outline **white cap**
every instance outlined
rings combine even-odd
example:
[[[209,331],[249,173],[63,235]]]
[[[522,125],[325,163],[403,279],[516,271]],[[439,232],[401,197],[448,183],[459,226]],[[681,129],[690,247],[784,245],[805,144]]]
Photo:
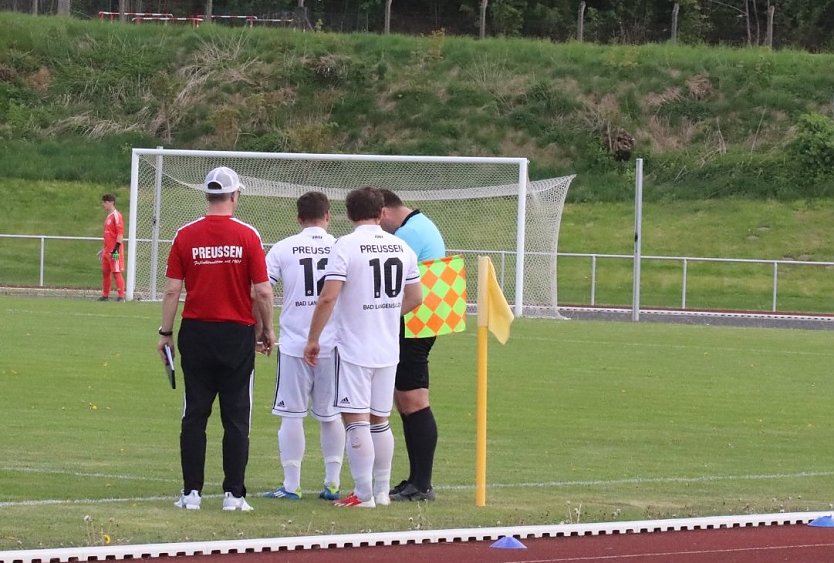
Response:
[[[204,183],[201,187],[202,191],[211,194],[219,194],[232,193],[236,191],[244,189],[244,187],[240,182],[238,174],[230,168],[223,166],[211,170],[206,177]]]

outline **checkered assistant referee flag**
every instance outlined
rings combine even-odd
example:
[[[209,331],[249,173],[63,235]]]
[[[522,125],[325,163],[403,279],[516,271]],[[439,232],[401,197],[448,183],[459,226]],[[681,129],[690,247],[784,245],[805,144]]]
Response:
[[[465,331],[466,297],[466,275],[464,261],[460,254],[439,259],[422,261],[419,265],[423,295],[423,304],[404,316],[406,338],[421,338]]]

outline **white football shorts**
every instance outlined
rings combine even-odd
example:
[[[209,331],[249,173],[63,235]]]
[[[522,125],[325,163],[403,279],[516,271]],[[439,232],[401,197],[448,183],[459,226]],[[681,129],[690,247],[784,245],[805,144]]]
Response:
[[[397,365],[373,368],[361,366],[341,360],[336,354],[336,387],[335,406],[341,413],[368,413],[382,417],[389,417],[393,406],[394,385]]]
[[[340,419],[340,413],[334,406],[334,395],[336,378],[334,353],[325,358],[320,356],[317,367],[310,366],[301,358],[280,353],[275,393],[272,414],[288,417],[305,417],[309,409],[315,419],[325,422]]]

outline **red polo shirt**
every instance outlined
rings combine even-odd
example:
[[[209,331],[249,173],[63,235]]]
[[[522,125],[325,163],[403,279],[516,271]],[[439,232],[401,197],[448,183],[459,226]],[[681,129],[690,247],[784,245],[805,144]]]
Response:
[[[183,226],[177,231],[169,255],[166,274],[168,278],[183,280],[187,292],[182,317],[210,322],[233,322],[250,326],[256,324],[252,312],[251,285],[268,281],[265,256],[260,235],[255,228],[230,216],[209,215]]]

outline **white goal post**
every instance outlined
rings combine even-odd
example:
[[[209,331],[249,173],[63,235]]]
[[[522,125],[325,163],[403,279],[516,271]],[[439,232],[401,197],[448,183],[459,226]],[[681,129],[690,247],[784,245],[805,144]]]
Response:
[[[435,222],[445,239],[449,254],[463,254],[468,272],[475,273],[478,254],[492,257],[503,289],[517,316],[557,316],[556,267],[557,245],[562,209],[573,176],[534,181],[528,181],[528,162],[525,158],[359,155],[215,151],[136,148],[132,150],[127,275],[127,299],[160,300],[165,286],[165,266],[170,245],[178,227],[203,215],[206,209],[205,194],[197,189],[211,168],[227,165],[237,171],[245,188],[235,216],[259,229],[266,248],[299,230],[296,218],[296,198],[308,191],[323,191],[331,200],[333,219],[329,230],[337,237],[352,231],[343,205],[348,191],[367,185],[394,190],[409,207],[419,209]],[[477,280],[475,275],[468,275],[469,303],[475,302]]]

